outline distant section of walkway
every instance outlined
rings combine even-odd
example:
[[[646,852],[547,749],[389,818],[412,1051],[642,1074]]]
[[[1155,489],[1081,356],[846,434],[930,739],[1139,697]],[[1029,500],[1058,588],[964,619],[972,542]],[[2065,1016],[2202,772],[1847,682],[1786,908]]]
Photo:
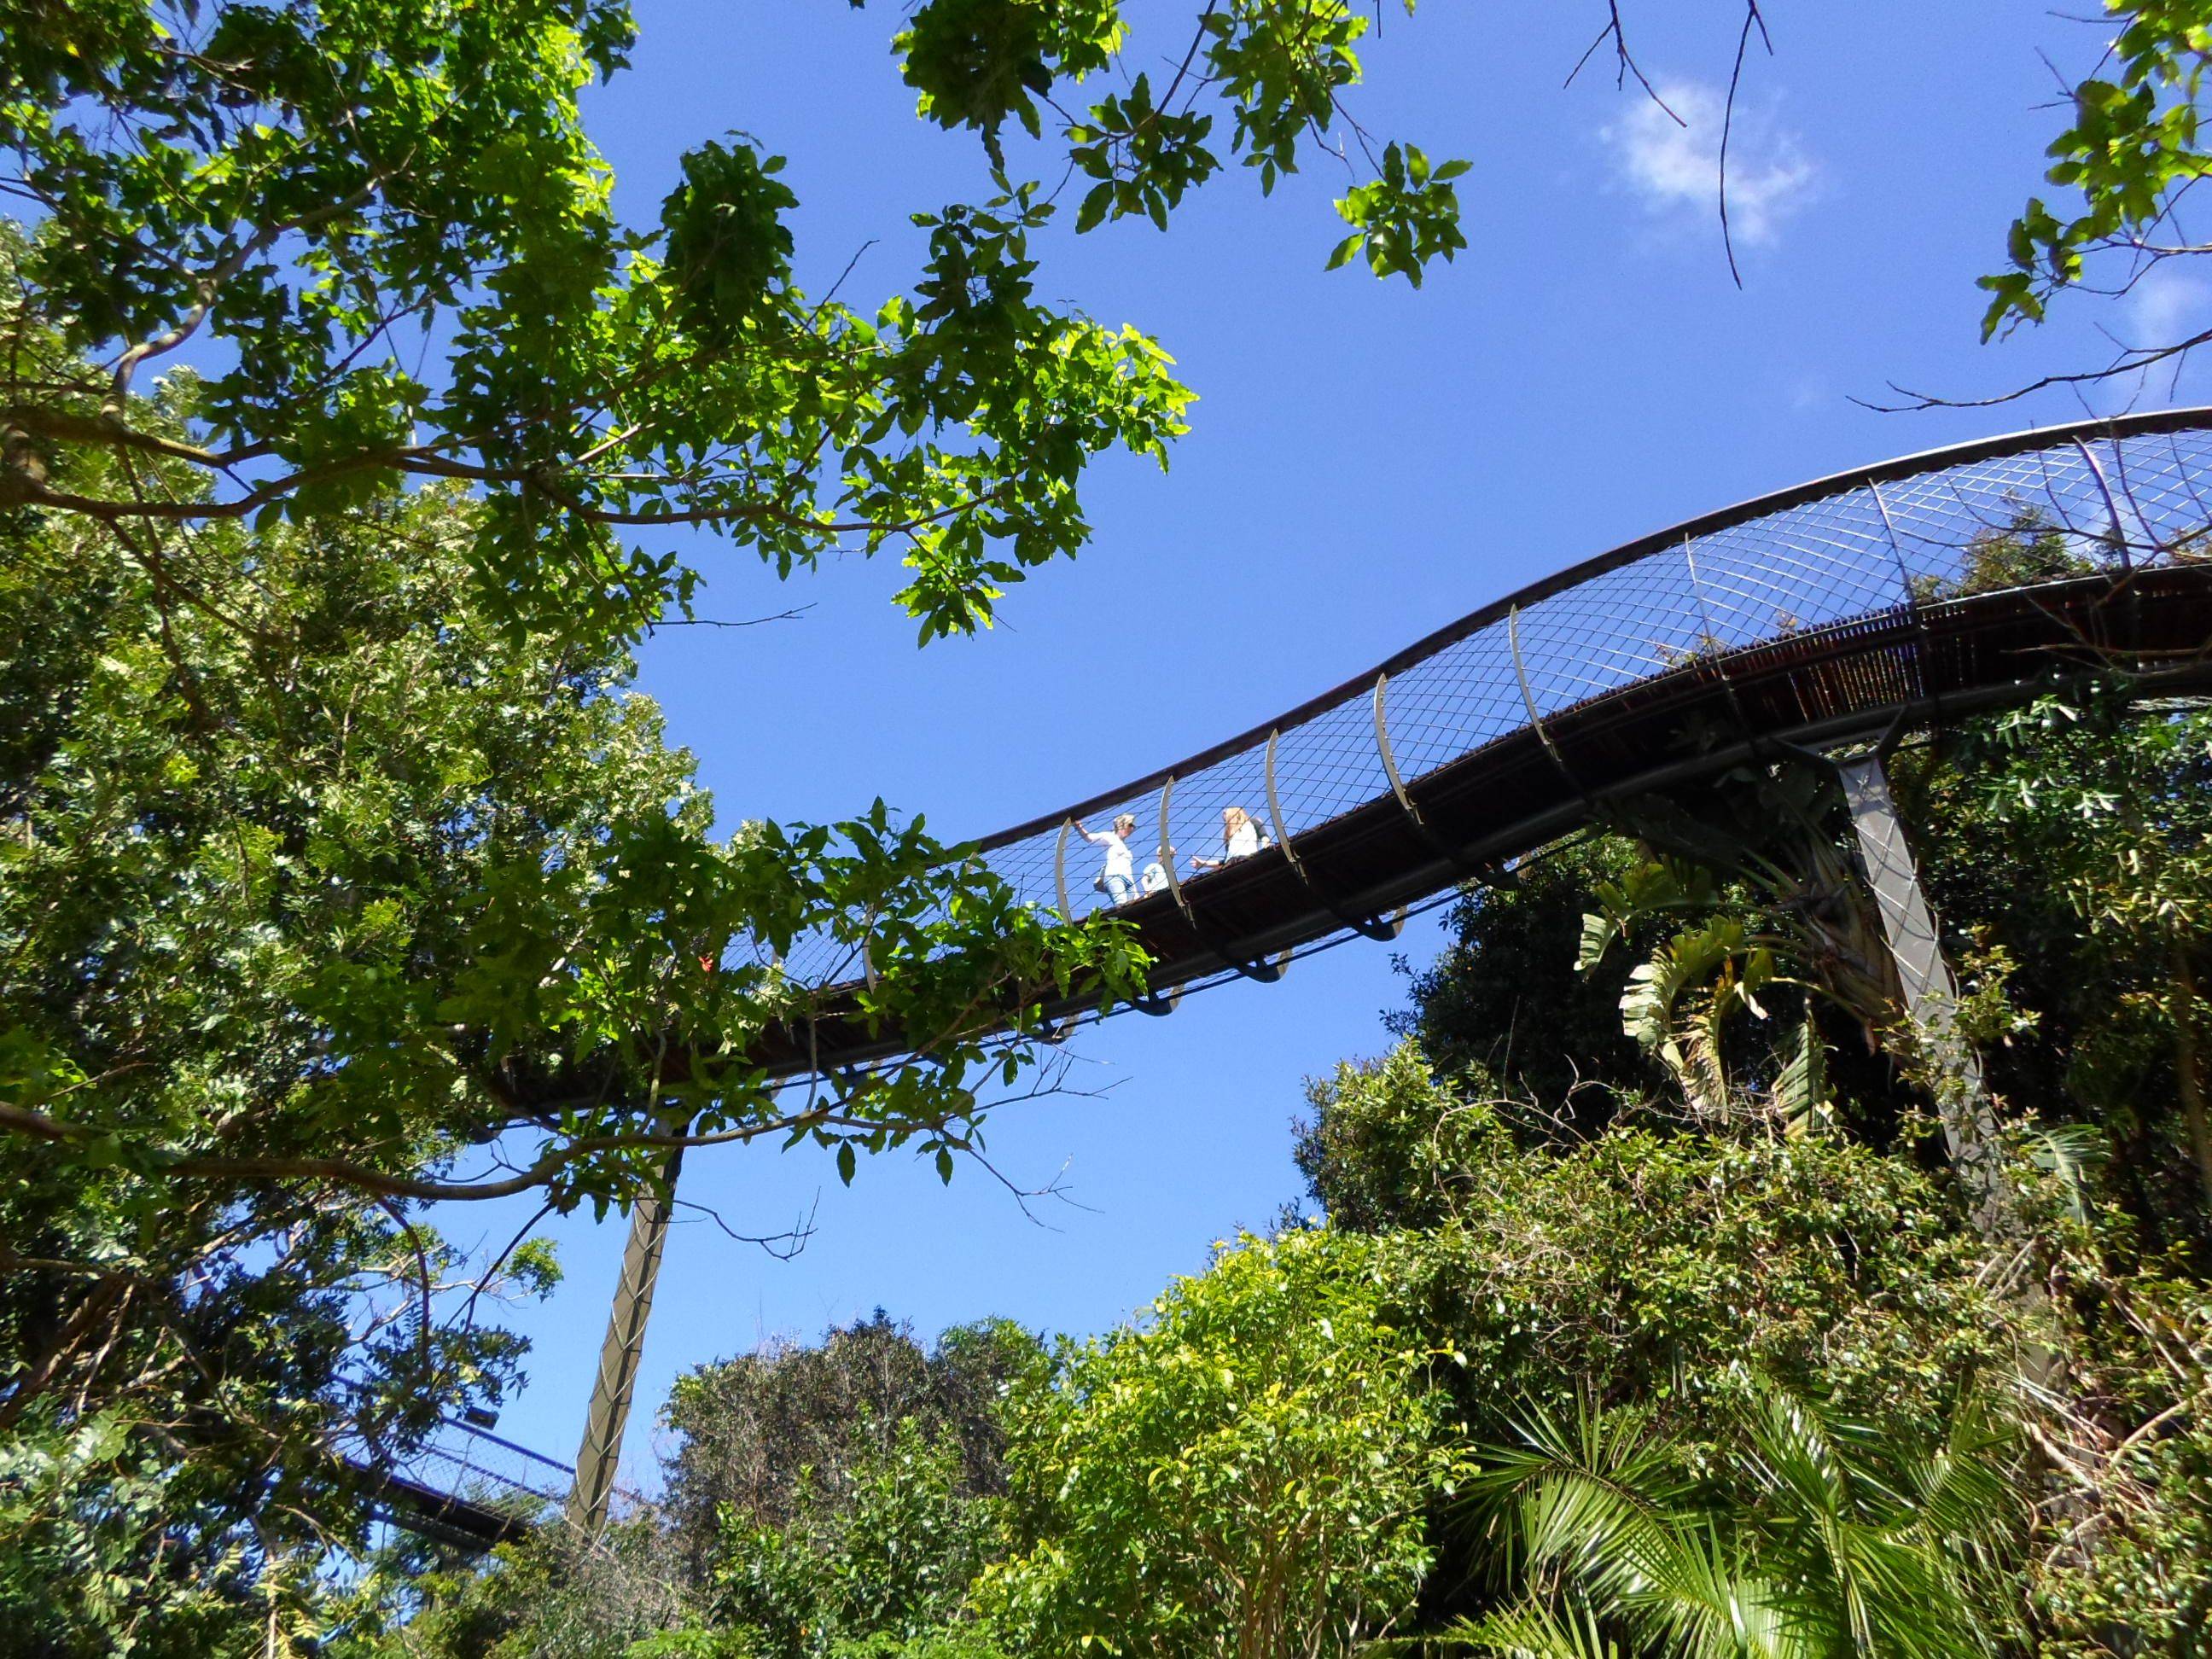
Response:
[[[465,1547],[486,1547],[518,1540],[566,1499],[574,1480],[572,1468],[462,1419],[442,1417],[435,1429],[411,1452],[398,1459],[380,1459],[359,1448],[345,1459],[349,1467],[370,1480],[380,1513],[395,1526]]]
[[[1198,755],[982,841],[986,860],[1027,899],[1073,917],[1097,908],[1097,852],[1072,829],[1131,817],[1135,863],[1158,861],[1168,884],[1117,908],[1153,957],[1152,985],[1162,993],[1238,971],[1271,978],[1285,953],[1356,930],[1387,937],[1401,908],[1489,871],[1603,813],[1606,801],[1690,781],[1789,746],[1819,749],[2028,699],[2057,678],[2104,668],[2168,690],[2212,690],[2212,410],[2191,408],[2019,434],[1862,467],[1680,524],[1589,559],[1463,617],[1358,678]],[[866,1062],[898,1053],[899,1041],[839,1017],[835,997],[811,1033],[787,1033],[763,1059],[784,1072]],[[1223,853],[1222,810],[1243,807],[1271,844],[1197,874],[1190,856]],[[787,966],[807,977],[805,950]]]

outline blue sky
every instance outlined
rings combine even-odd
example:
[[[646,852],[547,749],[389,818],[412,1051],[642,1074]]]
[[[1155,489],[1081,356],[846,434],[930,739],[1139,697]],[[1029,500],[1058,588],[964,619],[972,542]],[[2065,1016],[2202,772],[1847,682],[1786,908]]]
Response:
[[[1455,616],[1555,567],[1694,513],[1859,462],[2083,412],[2057,393],[2006,410],[1881,416],[1851,404],[1894,380],[1960,396],[1992,392],[2110,350],[2092,325],[2147,338],[2191,317],[2207,296],[2179,278],[1998,348],[1977,344],[1978,290],[2062,120],[2039,48],[2078,75],[2102,45],[2093,28],[1994,0],[1862,0],[1852,7],[1768,6],[1778,56],[1753,56],[1731,162],[1742,289],[1730,281],[1711,201],[1719,99],[1736,39],[1729,6],[1630,9],[1640,62],[1691,126],[1680,130],[1595,60],[1571,88],[1560,84],[1603,15],[1591,3],[1453,6],[1434,0],[1414,19],[1389,12],[1355,107],[1368,128],[1474,164],[1460,185],[1471,247],[1420,289],[1323,270],[1343,169],[1321,155],[1267,200],[1240,170],[1196,197],[1167,236],[1136,222],[1045,242],[1042,293],[1159,337],[1202,398],[1171,471],[1110,462],[1091,480],[1091,548],[1012,592],[992,634],[921,650],[890,599],[900,573],[853,561],[787,586],[706,538],[682,544],[710,577],[702,615],[742,618],[809,604],[800,620],[739,631],[678,629],[647,647],[643,675],[725,817],[834,818],[881,797],[952,836],[985,833],[1170,761],[1335,683]],[[849,1192],[816,1151],[732,1150],[694,1157],[682,1193],[744,1232],[771,1231],[813,1210],[817,1232],[797,1260],[777,1263],[690,1212],[671,1240],[629,1445],[632,1478],[649,1478],[653,1412],[680,1371],[778,1333],[806,1337],[881,1305],[923,1332],[994,1312],[1057,1331],[1104,1329],[1205,1261],[1211,1243],[1297,1194],[1289,1129],[1307,1076],[1387,1046],[1380,1012],[1403,1000],[1392,951],[1425,961],[1440,935],[1418,923],[1395,948],[1358,942],[1298,965],[1279,986],[1231,985],[1162,1020],[1125,1017],[1080,1039],[1075,1081],[1104,1096],[1031,1103],[994,1120],[990,1152],[1017,1182],[1063,1182],[1075,1202],[1023,1206],[973,1168],[950,1187],[898,1156],[865,1164]],[[898,12],[817,0],[639,0],[643,36],[633,70],[586,103],[628,217],[651,221],[684,148],[735,128],[790,158],[803,283],[817,293],[860,254],[842,297],[872,303],[909,279],[920,240],[905,216],[988,189],[975,144],[920,125],[885,47]],[[620,1224],[559,1228],[568,1279],[550,1304],[511,1310],[537,1350],[502,1430],[565,1458],[573,1452],[623,1237]],[[1133,67],[1179,54],[1191,6],[1137,4]],[[451,1218],[460,1237],[512,1218],[491,1210]],[[2161,379],[2136,401],[2190,401]]]

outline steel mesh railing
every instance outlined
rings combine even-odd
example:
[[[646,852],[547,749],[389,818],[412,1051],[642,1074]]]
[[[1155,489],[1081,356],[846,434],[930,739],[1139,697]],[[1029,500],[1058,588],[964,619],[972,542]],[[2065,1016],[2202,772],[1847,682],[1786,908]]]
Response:
[[[537,1500],[539,1504],[557,1504],[566,1499],[574,1481],[574,1472],[568,1465],[459,1419],[444,1419],[427,1439],[392,1466],[395,1470],[433,1489],[482,1501]]]
[[[1079,817],[1097,830],[1124,811],[1135,817],[1134,858],[1173,863],[1185,884],[1208,879],[1190,868],[1193,854],[1219,855],[1221,808],[1242,805],[1272,836],[1298,836],[1391,793],[1385,745],[1407,785],[1530,726],[1704,657],[1900,614],[1990,586],[2007,573],[2008,546],[2061,552],[2069,569],[2138,568],[2197,557],[2212,515],[2212,410],[2179,410],[1997,439],[1856,471],[1729,509],[1619,548],[1491,605],[1295,711],[1155,775],[980,842],[986,862],[1029,902],[1080,917],[1108,902],[1094,885],[1100,854],[1067,828]],[[792,951],[787,970],[813,984],[836,974],[830,942],[810,939]]]

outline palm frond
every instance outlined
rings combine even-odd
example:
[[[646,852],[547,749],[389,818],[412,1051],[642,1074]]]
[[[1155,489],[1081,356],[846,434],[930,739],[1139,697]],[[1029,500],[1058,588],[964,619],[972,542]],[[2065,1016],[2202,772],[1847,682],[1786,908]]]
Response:
[[[1586,1659],[1618,1650],[1638,1659],[1843,1659],[1844,1656],[1965,1659],[1995,1652],[2002,1638],[2001,1567],[2020,1512],[2006,1474],[2008,1432],[1988,1401],[1971,1396],[1950,1413],[1939,1437],[1850,1416],[1828,1401],[1757,1378],[1723,1440],[1697,1464],[1682,1442],[1657,1431],[1650,1412],[1582,1407],[1571,1422],[1536,1411],[1517,1426],[1521,1443],[1488,1454],[1468,1501],[1486,1518],[1511,1602],[1455,1634],[1479,1651],[1537,1659]]]
[[[2023,1126],[2029,1158],[2036,1166],[2056,1178],[2065,1197],[2069,1214],[2077,1222],[2086,1221],[2090,1173],[2108,1155],[2106,1143],[2095,1129],[2087,1125],[2047,1126],[2032,1123]]]
[[[1790,1134],[1802,1134],[1828,1116],[1828,1084],[1826,1046],[1820,1038],[1810,1006],[1793,1036],[1788,1055],[1773,1086],[1773,1100]]]
[[[1620,1645],[1601,1632],[1595,1615],[1586,1607],[1560,1609],[1532,1599],[1447,1626],[1437,1637],[1440,1643],[1502,1659],[1626,1659]]]

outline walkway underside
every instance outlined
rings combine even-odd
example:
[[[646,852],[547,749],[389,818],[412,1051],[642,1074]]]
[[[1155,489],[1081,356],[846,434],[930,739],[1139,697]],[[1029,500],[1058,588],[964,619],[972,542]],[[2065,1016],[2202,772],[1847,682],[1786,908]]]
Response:
[[[1640,793],[1693,785],[1749,759],[1820,750],[2031,699],[2056,683],[2101,672],[2166,693],[2212,692],[2212,410],[2185,409],[1999,438],[1856,470],[1707,515],[1598,556],[1462,618],[1368,673],[1174,766],[984,840],[978,850],[1025,899],[1069,917],[1091,911],[1098,855],[1072,828],[1127,816],[1137,861],[1160,860],[1171,885],[1115,909],[1151,956],[1156,994],[1236,970],[1270,978],[1285,953],[1355,931],[1387,938],[1401,908],[1499,868]],[[896,1031],[869,1031],[858,1016],[857,987],[830,988],[810,1028],[770,1031],[754,1058],[781,1076],[871,1063],[908,1048]],[[1206,874],[1188,867],[1192,854],[1219,854],[1222,808],[1244,806],[1273,844]],[[800,946],[786,969],[817,983],[837,975]],[[1092,1011],[1080,996],[1047,1007],[1055,1021]]]

